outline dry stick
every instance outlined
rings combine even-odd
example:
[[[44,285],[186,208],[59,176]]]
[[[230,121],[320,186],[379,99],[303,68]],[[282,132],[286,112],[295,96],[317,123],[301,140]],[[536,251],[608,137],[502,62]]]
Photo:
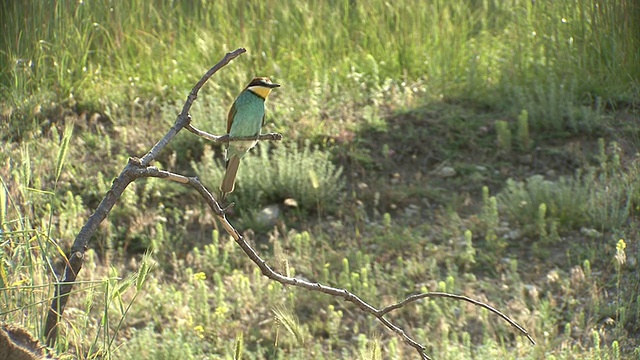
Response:
[[[531,344],[535,345],[536,343],[530,334],[521,326],[509,317],[493,307],[487,304],[465,296],[447,293],[437,292],[431,292],[427,293],[423,293],[412,295],[400,302],[386,307],[380,310],[379,313],[382,316],[394,310],[402,307],[409,303],[428,297],[440,297],[449,298],[461,301],[465,301],[481,307],[485,308],[504,319],[506,321],[512,326],[516,328],[527,337]]]
[[[97,229],[99,225],[107,216],[123,192],[130,183],[139,177],[133,169],[148,165],[182,128],[190,122],[189,110],[197,97],[197,93],[204,84],[215,72],[246,51],[245,49],[240,48],[232,52],[227,53],[223,59],[209,70],[194,87],[190,93],[181,112],[178,116],[175,123],[164,137],[141,159],[131,159],[113,183],[111,188],[96,210],[89,218],[76,237],[68,256],[64,274],[64,279],[55,285],[55,294],[50,307],[45,325],[48,346],[53,346],[57,340],[58,332],[57,324],[63,313],[76,278],[83,265],[84,254],[90,239]]]
[[[414,340],[401,329],[383,316],[410,303],[426,297],[444,297],[466,301],[485,308],[498,315],[521,332],[535,345],[535,342],[525,329],[504,314],[489,305],[467,297],[458,295],[438,292],[415,294],[402,301],[379,310],[352,293],[345,289],[336,288],[295,278],[285,276],[273,270],[259,255],[227,220],[224,212],[207,188],[195,177],[187,177],[158,169],[154,167],[139,169],[141,176],[146,176],[163,178],[191,186],[202,196],[223,226],[245,253],[260,269],[263,275],[282,284],[300,287],[308,290],[321,292],[336,297],[340,297],[354,304],[363,311],[376,317],[388,328],[400,336],[409,345],[417,350],[422,359],[431,359],[425,354],[426,347]]]
[[[186,124],[185,129],[207,140],[215,142],[220,142],[224,143],[232,141],[255,140],[264,141],[262,140],[279,141],[283,139],[282,135],[278,133],[273,133],[261,134],[257,137],[236,137],[230,138],[228,134],[223,135],[219,136],[213,135],[195,128],[192,124]]]

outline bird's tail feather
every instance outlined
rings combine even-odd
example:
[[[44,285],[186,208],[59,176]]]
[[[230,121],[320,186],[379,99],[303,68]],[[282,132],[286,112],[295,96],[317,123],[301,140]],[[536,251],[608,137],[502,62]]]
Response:
[[[225,175],[220,186],[220,190],[222,194],[221,200],[224,200],[227,194],[233,192],[235,187],[235,182],[238,169],[240,162],[240,157],[236,156],[232,156],[227,162],[226,171]]]

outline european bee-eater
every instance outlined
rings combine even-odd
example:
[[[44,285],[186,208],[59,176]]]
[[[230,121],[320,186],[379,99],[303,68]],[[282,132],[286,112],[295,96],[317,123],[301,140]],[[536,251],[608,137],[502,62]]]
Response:
[[[221,195],[221,201],[225,199],[226,195],[234,191],[236,176],[241,158],[252,148],[256,145],[265,119],[265,101],[272,89],[281,86],[278,84],[272,83],[270,79],[265,77],[255,77],[238,96],[234,102],[228,114],[227,131],[230,138],[255,138],[255,140],[237,141],[230,141],[227,146],[225,153],[226,167],[226,172],[220,187]]]

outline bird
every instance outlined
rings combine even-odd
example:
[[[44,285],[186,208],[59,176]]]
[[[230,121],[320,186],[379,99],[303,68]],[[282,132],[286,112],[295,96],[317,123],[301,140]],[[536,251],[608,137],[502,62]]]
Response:
[[[236,177],[241,158],[252,148],[257,144],[261,129],[264,124],[265,114],[265,108],[264,104],[266,99],[274,88],[280,87],[280,84],[274,83],[267,77],[255,77],[251,81],[237,97],[232,105],[227,118],[227,131],[229,138],[246,138],[249,140],[229,141],[225,150],[226,170],[224,177],[220,186],[221,198],[222,202],[228,194],[234,191]]]

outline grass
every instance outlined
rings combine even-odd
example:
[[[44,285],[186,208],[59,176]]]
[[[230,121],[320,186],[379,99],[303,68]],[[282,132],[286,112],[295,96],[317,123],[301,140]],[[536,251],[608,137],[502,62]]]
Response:
[[[139,98],[182,99],[195,80],[226,51],[243,45],[250,51],[207,87],[209,101],[228,101],[255,71],[275,77],[286,86],[288,93],[275,101],[281,110],[276,111],[277,130],[290,127],[292,119],[299,119],[307,126],[296,126],[305,133],[333,133],[335,127],[323,120],[324,113],[338,119],[345,109],[345,94],[356,107],[424,87],[427,93],[448,98],[461,96],[517,114],[526,108],[533,130],[579,130],[594,123],[589,110],[603,103],[630,102],[637,93],[638,67],[638,24],[633,21],[640,10],[630,2],[578,3],[567,1],[550,3],[474,1],[437,2],[421,7],[408,0],[389,4],[379,1],[362,4],[339,1],[302,4],[294,2],[245,5],[202,2],[195,6],[169,1],[104,3],[64,1],[50,3],[30,2],[26,7],[13,3],[4,4],[3,50],[0,56],[2,93],[13,118],[22,120],[22,126],[2,129],[5,135],[17,136],[41,122],[36,115],[56,105],[101,111],[105,105],[130,103]],[[306,97],[308,106],[292,106]],[[207,115],[221,117],[218,111]]]
[[[46,308],[54,291],[51,285],[75,236],[130,156],[142,156],[171,125],[193,83],[227,51],[243,46],[249,51],[220,72],[205,88],[191,110],[195,126],[214,133],[223,133],[226,110],[237,92],[254,75],[268,75],[284,85],[267,102],[266,130],[284,133],[285,142],[272,146],[262,143],[244,160],[236,191],[237,211],[230,216],[272,266],[288,274],[350,289],[375,305],[384,306],[419,291],[446,291],[464,294],[495,305],[530,330],[539,343],[534,347],[487,311],[442,299],[419,302],[391,315],[437,358],[615,359],[638,358],[639,280],[637,151],[640,62],[640,7],[631,1],[436,1],[428,4],[412,1],[259,2],[252,4],[156,0],[151,2],[2,2],[0,41],[0,136],[3,142],[0,165],[0,320],[24,326],[41,339]],[[416,354],[376,322],[338,299],[282,286],[263,277],[227,236],[221,235],[206,206],[188,189],[153,178],[131,184],[96,234],[61,327],[61,337],[53,352],[64,358],[202,359],[206,358],[343,359],[411,358]],[[199,175],[208,188],[218,188],[220,149],[182,132],[154,165],[189,175]],[[253,210],[293,197],[299,207],[285,210],[274,227],[259,228]]]

